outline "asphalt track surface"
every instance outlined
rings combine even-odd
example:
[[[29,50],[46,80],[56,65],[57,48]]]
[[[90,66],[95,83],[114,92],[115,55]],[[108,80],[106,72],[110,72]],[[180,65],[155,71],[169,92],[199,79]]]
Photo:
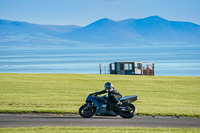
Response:
[[[118,117],[95,116],[91,118],[83,118],[78,115],[63,115],[43,114],[0,114],[0,128],[11,127],[28,127],[49,126],[69,126],[90,127],[140,127],[161,127],[182,128],[190,127],[195,128],[200,128],[200,118],[196,118],[180,117],[181,118],[173,117],[168,117],[154,116],[156,117],[148,116],[135,116],[134,118],[128,119],[124,119],[118,116]]]

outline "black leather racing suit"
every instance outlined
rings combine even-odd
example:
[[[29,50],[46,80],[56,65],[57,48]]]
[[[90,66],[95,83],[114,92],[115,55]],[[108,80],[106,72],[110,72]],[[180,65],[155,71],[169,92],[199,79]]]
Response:
[[[102,91],[96,93],[100,95],[106,93],[108,93],[108,99],[111,103],[111,107],[109,108],[113,108],[119,101],[118,99],[122,98],[122,95],[113,87],[110,89],[105,89]]]

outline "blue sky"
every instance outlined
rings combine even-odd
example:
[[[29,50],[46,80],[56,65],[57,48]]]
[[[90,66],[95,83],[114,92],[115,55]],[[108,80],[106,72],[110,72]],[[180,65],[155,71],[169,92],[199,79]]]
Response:
[[[117,21],[125,19],[134,18],[138,19],[139,18],[145,18],[145,17],[157,15],[164,18],[168,20],[177,21],[183,21],[192,22],[200,25],[200,0],[0,0],[0,19],[4,19],[20,21],[24,21],[32,23],[41,24],[67,25],[77,25],[84,26],[89,24],[97,20],[104,18],[108,18]]]

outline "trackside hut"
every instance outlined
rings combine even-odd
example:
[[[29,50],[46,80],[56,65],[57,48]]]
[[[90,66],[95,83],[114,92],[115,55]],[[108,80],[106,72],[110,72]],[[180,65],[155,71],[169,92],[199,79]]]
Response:
[[[110,74],[114,74],[127,75],[154,75],[154,63],[150,63],[136,62],[113,62],[115,63],[110,63]]]

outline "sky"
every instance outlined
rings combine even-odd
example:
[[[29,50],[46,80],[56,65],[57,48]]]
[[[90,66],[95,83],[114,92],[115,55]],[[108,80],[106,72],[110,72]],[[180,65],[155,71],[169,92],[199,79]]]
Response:
[[[111,19],[117,21],[132,18],[138,19],[156,15],[171,21],[181,21],[192,22],[200,25],[200,0],[0,0],[0,19],[4,19],[18,21],[23,21],[31,23],[39,24],[62,25],[74,25],[85,26],[91,23],[100,19],[105,18]]]

